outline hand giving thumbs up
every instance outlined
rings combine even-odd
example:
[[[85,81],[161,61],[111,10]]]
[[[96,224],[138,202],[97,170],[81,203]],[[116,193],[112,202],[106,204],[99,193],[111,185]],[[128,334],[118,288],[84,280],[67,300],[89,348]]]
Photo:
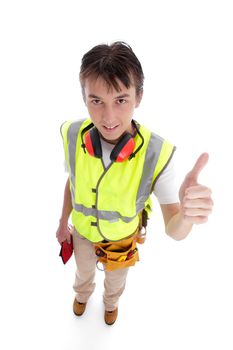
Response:
[[[203,153],[198,159],[195,164],[193,168],[186,176],[180,188],[179,193],[180,200],[181,206],[181,211],[185,219],[191,223],[196,224],[205,223],[208,219],[208,217],[212,211],[213,203],[211,196],[211,191],[208,187],[198,184],[198,177],[200,173],[207,163],[209,157],[207,153]]]

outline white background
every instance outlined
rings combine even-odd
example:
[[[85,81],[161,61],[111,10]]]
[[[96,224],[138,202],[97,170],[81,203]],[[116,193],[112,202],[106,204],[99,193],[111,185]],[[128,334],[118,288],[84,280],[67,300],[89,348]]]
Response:
[[[233,60],[232,41],[232,1],[199,0],[193,1],[86,1],[12,1],[1,1],[0,10],[0,96],[1,134],[0,138],[1,166],[0,198],[1,202],[1,289],[0,308],[2,349],[105,349],[151,348],[160,350],[233,349],[232,331],[233,311],[232,265],[232,132]],[[61,209],[66,174],[63,168],[63,151],[59,128],[64,120],[81,118],[87,115],[81,96],[78,77],[82,55],[98,43],[110,43],[116,40],[123,40],[130,44],[141,62],[145,75],[144,98],[134,117],[176,145],[177,182],[181,182],[200,154],[205,150],[210,156],[209,163],[200,175],[200,182],[212,188],[215,205],[213,214],[207,224],[195,227],[185,240],[177,242],[165,235],[160,207],[155,201],[146,244],[140,247],[141,262],[131,269],[125,292],[120,301],[118,321],[111,327],[104,324],[103,317],[104,308],[102,303],[103,274],[98,271],[96,277],[97,287],[82,318],[75,317],[72,312],[73,292],[72,287],[75,267],[73,258],[65,267],[58,256],[60,248],[55,236]]]

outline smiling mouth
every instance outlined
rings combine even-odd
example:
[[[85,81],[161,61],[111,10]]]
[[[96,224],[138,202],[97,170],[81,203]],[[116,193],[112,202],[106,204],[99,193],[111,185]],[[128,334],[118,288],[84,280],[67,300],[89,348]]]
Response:
[[[108,127],[104,125],[103,124],[104,129],[108,131],[112,131],[116,129],[118,126],[118,125],[112,127]]]

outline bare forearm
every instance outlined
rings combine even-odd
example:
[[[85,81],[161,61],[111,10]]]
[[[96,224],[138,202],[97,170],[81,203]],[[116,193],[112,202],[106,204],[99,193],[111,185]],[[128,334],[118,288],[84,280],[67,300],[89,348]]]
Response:
[[[189,233],[191,231],[193,224],[186,220],[180,210],[179,212],[172,217],[169,221],[166,226],[166,233],[171,237],[176,240],[181,240],[185,238]]]
[[[68,179],[65,186],[64,194],[63,205],[62,212],[61,216],[60,221],[61,224],[65,224],[65,226],[68,222],[68,220],[72,210],[72,205],[71,194],[69,184],[69,177]]]

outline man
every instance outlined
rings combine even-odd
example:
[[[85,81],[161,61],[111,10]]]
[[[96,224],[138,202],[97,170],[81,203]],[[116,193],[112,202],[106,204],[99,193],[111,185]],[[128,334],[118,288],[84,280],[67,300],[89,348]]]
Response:
[[[116,42],[111,45],[99,45],[93,48],[83,56],[80,74],[81,87],[84,101],[90,115],[90,119],[64,123],[61,128],[69,177],[65,187],[63,207],[59,226],[56,234],[59,243],[71,240],[71,232],[67,222],[72,211],[72,223],[74,227],[72,234],[77,269],[74,287],[76,294],[73,305],[73,312],[79,316],[84,313],[87,302],[95,287],[94,279],[97,260],[102,261],[105,273],[105,289],[103,299],[105,307],[104,321],[109,325],[113,324],[117,319],[119,298],[124,291],[128,270],[138,259],[137,243],[142,225],[151,210],[150,196],[152,192],[157,196],[161,207],[167,234],[178,241],[185,238],[192,229],[192,225],[206,222],[212,210],[213,202],[211,198],[211,191],[208,187],[198,184],[198,175],[208,160],[208,154],[204,153],[200,156],[193,168],[187,175],[180,188],[178,196],[174,183],[173,156],[176,147],[133,120],[134,109],[139,106],[143,95],[143,85],[144,77],[141,65],[130,46],[123,42]]]

